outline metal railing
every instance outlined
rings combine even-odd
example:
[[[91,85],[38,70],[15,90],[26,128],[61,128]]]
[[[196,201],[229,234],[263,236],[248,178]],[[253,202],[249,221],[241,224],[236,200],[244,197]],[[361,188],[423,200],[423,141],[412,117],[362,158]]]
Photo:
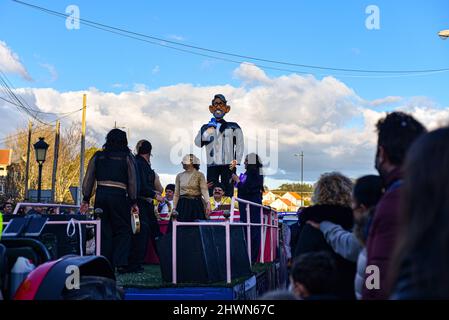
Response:
[[[261,228],[261,232],[260,251],[261,263],[264,263],[266,233],[268,228],[270,229],[271,253],[271,261],[274,260],[275,251],[279,244],[279,239],[276,235],[276,241],[274,236],[274,232],[278,232],[278,226],[277,213],[272,208],[264,206],[260,204],[233,197],[231,204],[230,216],[224,217],[227,219],[223,222],[181,222],[177,221],[176,216],[173,216],[172,227],[172,283],[177,284],[177,228],[185,226],[199,226],[203,225],[212,226],[220,226],[225,228],[226,272],[226,282],[230,284],[232,280],[231,265],[230,226],[246,226],[247,236],[247,247],[249,262],[251,266],[251,227],[257,226]],[[247,222],[233,222],[234,215],[235,201],[246,204],[246,210]],[[260,223],[251,223],[250,214],[250,206],[255,206],[260,208]],[[263,211],[268,209],[268,215]],[[238,208],[242,208],[240,204]],[[244,213],[240,212],[240,216]]]
[[[96,230],[95,233],[95,245],[96,255],[101,255],[101,220],[78,220],[73,218],[67,221],[47,221],[46,224],[53,225],[66,225],[74,223],[80,225],[94,225]],[[21,202],[16,205],[15,209],[12,214],[16,216],[21,206],[22,207],[30,206],[33,207],[46,207],[67,208],[75,208],[79,210],[80,206],[76,205],[51,204],[49,203],[33,203]],[[3,222],[3,225],[8,225],[9,222]],[[82,249],[80,252],[82,256]]]

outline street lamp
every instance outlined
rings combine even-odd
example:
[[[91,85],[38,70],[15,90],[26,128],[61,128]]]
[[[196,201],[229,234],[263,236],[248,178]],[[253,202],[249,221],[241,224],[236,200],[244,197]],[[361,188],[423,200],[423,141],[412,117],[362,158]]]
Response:
[[[42,167],[44,162],[45,162],[47,150],[49,146],[46,142],[45,142],[43,137],[40,137],[38,142],[37,142],[33,145],[35,150],[36,161],[37,161],[39,166],[38,183],[38,191],[37,200],[39,204],[41,200],[41,194],[42,174]]]
[[[301,153],[297,153],[293,156],[300,157],[301,163],[301,184],[300,188],[301,188],[300,194],[301,198],[301,206],[304,206],[303,191],[303,162],[304,154],[302,150]]]
[[[448,39],[449,37],[449,29],[447,30],[443,30],[438,33],[439,37],[444,40]]]

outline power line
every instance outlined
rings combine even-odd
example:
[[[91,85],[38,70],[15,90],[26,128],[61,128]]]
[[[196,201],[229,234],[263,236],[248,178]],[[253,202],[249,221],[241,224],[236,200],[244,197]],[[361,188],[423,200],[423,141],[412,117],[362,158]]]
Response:
[[[25,112],[34,119],[39,122],[43,124],[47,124],[45,122],[39,118],[36,114],[33,114],[33,109],[24,105],[24,104],[11,89],[8,83],[7,78],[0,70],[0,84],[3,88],[4,91],[9,95],[12,100],[17,102],[16,106],[17,106],[19,110],[23,110]]]
[[[243,62],[210,55],[166,45],[166,43],[191,49],[228,56],[239,58],[276,64],[312,69],[321,70],[346,72],[361,73],[397,74],[401,74],[401,76],[407,76],[407,74],[427,74],[445,72],[449,71],[449,68],[414,70],[374,70],[362,69],[340,68],[311,65],[294,63],[260,58],[252,56],[244,55],[201,47],[178,42],[149,35],[131,31],[96,22],[91,20],[71,17],[87,25],[98,29],[143,41],[156,45],[211,58],[236,63],[245,63]],[[70,17],[69,15],[18,0],[12,0],[16,3],[54,15],[63,18]],[[311,73],[303,71],[284,69],[266,66],[251,64],[262,68],[300,73]],[[152,41],[147,41],[136,37],[140,37],[158,41],[163,43],[159,43]],[[349,75],[340,75],[344,77]]]
[[[60,113],[52,112],[48,112],[39,111],[37,112],[45,114],[60,115],[65,115],[70,114],[74,112],[78,112],[80,110],[76,109],[78,110],[73,110],[68,112]],[[21,107],[20,106],[20,105],[10,100],[6,99],[5,98],[0,96],[0,99],[15,106]]]
[[[17,98],[20,102],[22,105],[26,105],[28,108],[34,112],[38,112],[38,110],[36,110],[30,106],[26,100],[19,96]],[[5,73],[3,73],[0,69],[0,73],[6,81],[8,86],[13,89],[16,90],[16,89],[9,79],[7,77]]]
[[[52,121],[50,123],[44,124],[41,125],[36,127],[33,132],[35,133],[41,131],[46,127],[52,126],[55,123],[59,120],[61,120],[70,116],[77,112],[82,111],[82,108],[72,111],[71,112]],[[8,136],[7,136],[2,139],[0,139],[0,144],[4,143],[10,140],[20,136],[24,134],[29,134],[26,132],[21,132]]]

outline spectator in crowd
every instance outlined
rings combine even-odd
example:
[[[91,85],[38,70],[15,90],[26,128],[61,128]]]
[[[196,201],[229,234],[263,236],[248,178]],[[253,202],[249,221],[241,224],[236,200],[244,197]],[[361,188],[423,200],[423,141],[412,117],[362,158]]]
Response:
[[[264,190],[263,185],[264,178],[262,172],[263,165],[259,156],[254,153],[250,153],[245,158],[244,164],[247,171],[239,176],[232,174],[232,178],[238,191],[238,198],[260,204],[262,204],[262,195]],[[259,253],[260,241],[260,226],[251,227],[251,262],[256,262]],[[249,214],[251,223],[260,223],[260,207],[254,206],[250,206]],[[243,222],[247,222],[247,218],[246,205],[240,205],[241,208],[245,208],[240,210],[240,220]]]
[[[280,217],[279,225],[281,230],[281,240],[280,238],[282,248],[284,250],[287,261],[288,262],[290,262],[292,255],[290,244],[291,242],[291,232],[290,228],[287,223],[283,220],[283,217]]]
[[[30,208],[26,213],[27,216],[39,216],[45,213],[46,212],[46,208],[38,206],[34,206],[36,207],[30,207]]]
[[[369,175],[359,178],[355,183],[352,196],[352,205],[354,220],[354,232],[347,231],[338,225],[328,221],[317,223],[309,220],[307,223],[320,230],[323,234],[328,244],[332,246],[333,250],[344,258],[350,261],[357,262],[357,271],[354,284],[356,297],[359,301],[362,297],[362,289],[365,282],[366,258],[366,251],[365,246],[370,224],[374,211],[376,205],[383,193],[382,181],[380,177],[375,175]]]
[[[299,234],[300,226],[299,228],[300,216],[305,207],[303,207],[303,206],[298,209],[296,214],[297,218],[297,221],[290,226],[290,244],[291,252],[293,255],[296,251],[296,247],[298,242]]]
[[[392,276],[394,287],[392,299],[449,299],[449,253],[448,249],[449,227],[449,128],[443,128],[431,132],[419,138],[411,148],[407,156],[404,168],[403,196],[401,200],[400,227],[397,244],[392,263]]]
[[[281,215],[279,218],[279,225],[278,223],[280,234],[279,243],[281,252],[284,254],[280,254],[279,260],[280,262],[280,267],[279,280],[282,286],[285,284],[287,287],[289,283],[288,273],[289,274],[292,261],[292,253],[290,245],[291,241],[291,231],[289,226],[285,220],[284,222],[284,217]]]
[[[196,220],[204,220],[211,210],[209,199],[209,194],[206,179],[203,173],[199,171],[200,161],[194,154],[187,154],[182,161],[184,171],[176,176],[176,181],[174,197],[174,206],[178,214],[177,220],[184,222],[192,222]]]
[[[173,208],[174,200],[173,202],[175,189],[175,184],[168,184],[165,189],[165,196],[163,199],[163,201],[159,203],[158,208],[159,218],[164,220],[169,219],[170,216],[172,212]]]
[[[2,214],[12,214],[13,212],[13,203],[8,201],[4,203],[2,212],[4,213]]]
[[[394,112],[387,115],[377,123],[378,140],[375,162],[375,166],[379,173],[383,181],[385,193],[380,200],[376,208],[367,241],[367,265],[374,265],[378,267],[379,287],[363,286],[363,299],[388,299],[390,290],[388,271],[390,267],[390,262],[395,245],[399,226],[399,209],[400,197],[402,186],[402,167],[407,151],[416,139],[426,131],[423,125],[409,115],[401,112]],[[371,276],[377,276],[373,274],[366,274],[367,280]]]
[[[351,207],[351,194],[353,185],[350,179],[339,173],[333,172],[323,174],[315,186],[313,197],[312,196],[313,205],[304,209],[299,217],[299,233],[294,255],[295,257],[305,253],[323,251],[329,252],[335,261],[338,277],[335,293],[342,299],[355,299],[354,290],[354,279],[356,268],[355,263],[344,258],[337,254],[331,246],[326,241],[322,233],[307,223],[309,221],[313,221],[319,223],[323,221],[329,221],[341,226],[345,230],[350,231],[353,226],[353,217]]]
[[[329,253],[323,251],[321,252],[313,252],[302,254],[294,260],[291,271],[290,280],[290,287],[292,291],[298,299],[311,300],[334,300],[338,298],[334,295],[335,279],[339,276],[336,272],[336,268],[334,260]]]

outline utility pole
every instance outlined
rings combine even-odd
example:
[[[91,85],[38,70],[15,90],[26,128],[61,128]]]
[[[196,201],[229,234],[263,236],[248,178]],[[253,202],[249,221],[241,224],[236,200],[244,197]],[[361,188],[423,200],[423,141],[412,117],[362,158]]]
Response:
[[[82,121],[82,131],[81,142],[80,163],[80,175],[78,192],[77,199],[77,205],[81,205],[82,193],[82,186],[84,175],[85,144],[86,124],[86,94],[84,94],[83,96],[83,100]]]
[[[29,175],[30,155],[31,141],[32,127],[32,123],[30,119],[28,127],[28,133],[27,152],[26,160],[25,179],[25,187],[24,196],[25,200],[28,200],[29,179]]]
[[[54,153],[53,170],[52,175],[51,198],[51,202],[55,203],[56,185],[57,171],[59,152],[60,132],[60,121],[58,120],[56,124],[55,140],[54,145]]]
[[[302,150],[301,153],[294,154],[294,156],[299,157],[301,162],[300,163],[301,179],[300,192],[301,202],[301,206],[305,205],[304,204],[303,193],[304,184],[303,177],[303,165],[304,153]]]

